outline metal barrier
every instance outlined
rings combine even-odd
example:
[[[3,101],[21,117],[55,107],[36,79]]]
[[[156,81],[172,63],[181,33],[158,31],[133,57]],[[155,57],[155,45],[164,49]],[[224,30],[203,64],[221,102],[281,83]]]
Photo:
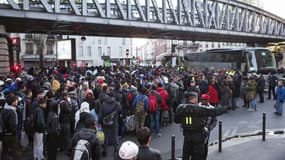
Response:
[[[261,133],[262,137],[262,141],[265,141],[266,139],[266,113],[263,113],[262,116],[262,132],[261,132],[254,134],[243,136],[234,136],[237,137],[245,137],[256,136],[260,136]],[[219,121],[219,125],[218,136],[219,136],[218,143],[218,152],[222,152],[222,141],[223,143],[222,134],[222,121]],[[172,135],[171,138],[171,160],[176,160],[175,155],[175,135]],[[280,133],[278,131],[278,134],[284,134],[285,133],[284,131],[280,131]],[[225,142],[227,139],[226,137],[226,139]],[[230,137],[229,139],[231,139]]]
[[[266,113],[263,113],[262,118],[263,119],[262,122],[262,140],[265,141],[266,139]]]
[[[171,160],[176,160],[175,153],[175,135],[172,135],[171,138]]]
[[[222,121],[219,121],[219,152],[222,152]]]

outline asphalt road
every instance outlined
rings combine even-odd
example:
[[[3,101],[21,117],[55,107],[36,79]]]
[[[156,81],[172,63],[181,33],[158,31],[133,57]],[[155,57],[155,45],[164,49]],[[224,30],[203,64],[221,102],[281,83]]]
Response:
[[[262,113],[266,113],[266,120],[267,118],[266,126],[268,130],[285,129],[284,125],[285,117],[283,116],[277,116],[273,113],[274,111],[273,105],[275,100],[266,100],[265,103],[258,103],[257,99],[257,112],[252,112],[240,106],[242,105],[242,100],[238,101],[239,108],[234,111],[230,111],[218,117],[218,121],[222,121],[223,125],[223,138],[229,137],[237,135],[243,135],[255,133],[262,130]],[[155,148],[160,150],[163,156],[163,159],[169,159],[171,151],[171,136],[175,134],[176,140],[176,155],[177,157],[181,156],[183,141],[182,130],[178,124],[171,124],[166,126],[161,129],[162,135],[161,137],[152,137],[152,142],[151,146]],[[216,142],[218,138],[218,126],[211,132],[209,143]],[[105,160],[112,160],[112,154],[113,148],[109,146],[108,151],[108,156],[102,159]],[[131,140],[136,141],[134,136],[131,135],[123,138],[123,140]],[[31,159],[31,153],[25,153],[22,159]],[[59,154],[59,159],[62,160],[69,159],[62,153]]]

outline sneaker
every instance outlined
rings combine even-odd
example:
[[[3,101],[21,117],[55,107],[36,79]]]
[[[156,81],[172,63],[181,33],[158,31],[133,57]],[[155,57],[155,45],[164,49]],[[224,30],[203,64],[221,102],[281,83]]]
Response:
[[[282,116],[282,113],[277,112],[273,112],[277,115],[280,116]]]
[[[161,133],[159,133],[155,135],[158,137],[161,137]]]
[[[249,107],[248,111],[256,111],[254,109],[250,108]]]

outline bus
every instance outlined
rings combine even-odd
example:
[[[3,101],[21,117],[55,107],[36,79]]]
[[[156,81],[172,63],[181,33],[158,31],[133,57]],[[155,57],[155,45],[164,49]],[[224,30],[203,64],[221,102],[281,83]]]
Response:
[[[273,53],[274,53],[277,65],[277,68],[280,69],[284,69],[285,67],[285,58],[282,57],[285,57],[285,42],[279,42],[277,43],[269,43],[267,46],[268,49]]]
[[[242,71],[243,75],[247,75],[249,73],[259,73],[268,74],[269,72],[276,73],[277,71],[276,63],[274,54],[270,50],[266,48],[226,48],[224,49],[213,49],[202,52],[188,53],[184,55],[184,65],[185,69],[189,69],[189,68],[198,70],[205,68],[213,68],[218,70],[225,69],[230,69]]]

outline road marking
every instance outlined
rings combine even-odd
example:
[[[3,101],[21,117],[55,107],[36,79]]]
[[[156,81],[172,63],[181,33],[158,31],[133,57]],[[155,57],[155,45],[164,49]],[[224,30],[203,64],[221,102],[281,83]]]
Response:
[[[238,129],[239,128],[235,127],[232,132],[231,136],[235,136],[236,132],[237,134]]]
[[[226,131],[223,135],[224,138],[228,137],[230,134],[231,130],[230,129]]]

